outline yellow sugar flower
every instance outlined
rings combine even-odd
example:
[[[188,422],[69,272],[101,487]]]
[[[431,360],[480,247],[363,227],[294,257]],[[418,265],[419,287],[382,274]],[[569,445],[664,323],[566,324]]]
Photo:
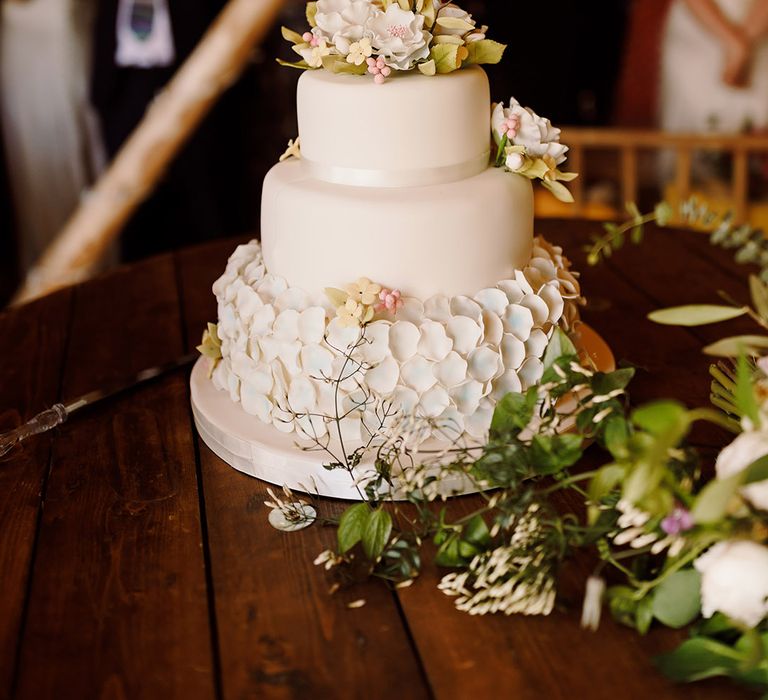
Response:
[[[379,294],[381,290],[381,286],[372,282],[367,278],[361,276],[355,283],[347,285],[345,289],[350,299],[357,303],[365,306],[369,306],[379,301]]]

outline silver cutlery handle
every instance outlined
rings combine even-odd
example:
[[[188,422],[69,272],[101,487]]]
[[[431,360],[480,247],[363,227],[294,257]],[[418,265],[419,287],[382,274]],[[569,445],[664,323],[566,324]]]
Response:
[[[51,408],[40,413],[24,424],[13,430],[0,435],[0,457],[6,454],[15,446],[27,438],[34,435],[48,431],[61,424],[67,419],[68,415],[66,407],[62,404],[58,403]]]

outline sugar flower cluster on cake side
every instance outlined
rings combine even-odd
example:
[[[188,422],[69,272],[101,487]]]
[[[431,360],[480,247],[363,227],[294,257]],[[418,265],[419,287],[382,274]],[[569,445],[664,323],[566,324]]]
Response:
[[[433,421],[435,437],[463,434],[482,441],[487,434],[495,402],[509,392],[520,392],[540,381],[543,370],[542,357],[556,325],[569,326],[576,319],[580,293],[578,281],[561,249],[537,237],[529,264],[513,276],[470,297],[437,295],[423,301],[364,278],[316,298],[266,270],[258,241],[236,248],[214,290],[218,303],[218,327],[211,326],[200,349],[211,359],[212,379],[217,388],[228,391],[233,401],[240,402],[244,410],[283,432],[296,432],[299,437],[321,438],[340,411],[347,417],[341,422],[347,439],[362,439],[367,425],[377,429],[381,405],[385,402],[396,413],[413,415]]]
[[[477,25],[471,15],[455,3],[436,0],[318,0],[307,4],[307,18],[310,29],[301,33],[283,27],[283,37],[290,42],[301,60],[295,63],[279,62],[287,65],[304,69],[324,68],[336,73],[371,74],[375,82],[382,83],[395,71],[417,70],[426,75],[451,72],[467,65],[499,63],[506,46],[486,38],[487,27]]]

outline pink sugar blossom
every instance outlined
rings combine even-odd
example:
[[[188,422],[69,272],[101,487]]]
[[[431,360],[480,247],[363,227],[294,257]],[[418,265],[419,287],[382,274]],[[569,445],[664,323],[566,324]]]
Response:
[[[403,306],[403,302],[400,291],[383,288],[379,295],[379,302],[376,307],[376,311],[388,311],[393,314],[396,314],[398,310]]]
[[[391,74],[391,68],[387,66],[383,57],[380,56],[375,58],[371,57],[367,58],[368,72],[373,74],[375,84],[382,84],[386,78]]]

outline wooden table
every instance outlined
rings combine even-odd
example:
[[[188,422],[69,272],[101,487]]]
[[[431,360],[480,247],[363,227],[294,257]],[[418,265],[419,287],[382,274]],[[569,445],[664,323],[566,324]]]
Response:
[[[441,574],[429,565],[415,585],[395,592],[376,581],[330,596],[324,572],[311,561],[334,540],[335,530],[319,527],[285,535],[268,526],[264,484],[227,467],[196,436],[191,417],[186,373],[180,371],[80,414],[50,437],[38,437],[0,467],[0,698],[397,698],[483,699],[488,698],[740,698],[745,691],[718,681],[684,687],[670,684],[655,669],[650,657],[677,644],[685,634],[656,628],[644,638],[606,618],[598,635],[582,631],[578,624],[582,585],[592,566],[588,557],[578,557],[564,568],[560,607],[548,618],[466,616],[434,588]],[[0,425],[7,428],[60,399],[70,398],[187,352],[197,344],[206,321],[216,319],[211,286],[237,242],[231,239],[145,261],[0,315]],[[644,246],[628,248],[598,268],[587,269],[581,248],[597,225],[568,221],[546,221],[537,228],[565,247],[583,273],[583,288],[593,303],[583,315],[610,343],[616,355],[641,367],[631,392],[635,404],[666,395],[696,406],[707,404],[709,379],[702,344],[744,324],[687,330],[655,326],[644,315],[659,306],[715,299],[716,288],[745,300],[745,271],[695,233],[650,231]],[[723,434],[710,430],[694,435],[708,449],[724,443]],[[320,511],[338,514],[342,503],[323,500]],[[457,514],[472,507],[471,497],[451,504]],[[366,606],[348,610],[348,602],[363,598]]]

